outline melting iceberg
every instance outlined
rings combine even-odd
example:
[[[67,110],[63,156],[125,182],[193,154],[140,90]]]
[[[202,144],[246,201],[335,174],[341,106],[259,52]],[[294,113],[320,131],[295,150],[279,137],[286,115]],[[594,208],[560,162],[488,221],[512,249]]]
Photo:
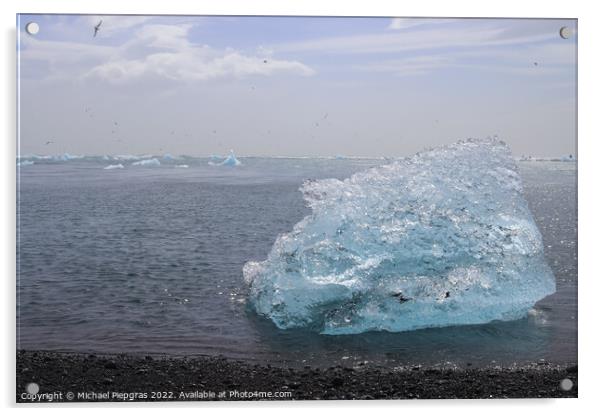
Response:
[[[215,166],[238,166],[242,164],[235,156],[233,150],[231,150],[229,155],[227,158],[220,162],[215,162],[212,160],[209,161],[209,164]],[[212,155],[211,159],[214,159],[213,155]]]
[[[300,190],[313,213],[294,226],[291,232],[278,237],[265,262],[247,262],[243,269],[245,281],[250,285],[250,304],[258,313],[268,317],[280,328],[304,327],[326,334],[348,334],[374,330],[403,331],[429,327],[484,323],[494,320],[512,320],[525,316],[534,303],[555,291],[555,279],[544,258],[541,236],[522,194],[522,184],[509,148],[498,139],[470,140],[419,153],[411,157],[355,174],[346,180],[329,179],[305,182]]]
[[[147,167],[160,166],[161,164],[159,160],[155,158],[151,158],[153,159],[148,159],[142,160],[132,163],[133,166],[145,166]]]

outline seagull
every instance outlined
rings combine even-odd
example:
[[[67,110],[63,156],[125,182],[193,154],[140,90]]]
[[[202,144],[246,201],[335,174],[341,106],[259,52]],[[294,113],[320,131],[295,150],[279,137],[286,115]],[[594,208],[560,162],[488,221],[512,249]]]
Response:
[[[102,18],[95,27],[94,25],[94,33],[93,37],[96,37],[101,25],[103,21]]]
[[[264,59],[263,64],[264,62],[264,64],[268,62],[267,59]]]
[[[538,63],[536,62],[534,62],[534,66],[538,66]]]
[[[55,142],[51,141],[46,141],[45,145],[53,144]]]

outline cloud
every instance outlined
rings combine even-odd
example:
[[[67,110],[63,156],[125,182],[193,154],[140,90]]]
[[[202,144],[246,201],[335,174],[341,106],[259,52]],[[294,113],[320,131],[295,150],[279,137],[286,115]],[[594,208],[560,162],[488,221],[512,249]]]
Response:
[[[125,31],[144,24],[153,19],[153,16],[118,16],[114,15],[104,16],[95,16],[89,15],[87,16],[83,16],[83,23],[90,28],[90,33],[94,32],[92,28],[102,20],[100,28],[99,36],[106,37],[110,37]]]
[[[354,59],[351,69],[366,72],[381,72],[404,76],[409,75],[420,75],[447,68],[496,72],[504,72],[520,75],[567,74],[569,69],[575,65],[575,42],[561,40],[556,26],[570,24],[569,21],[544,21],[489,19],[452,19],[392,18],[389,23],[388,30],[374,33],[327,37],[297,42],[291,42],[272,46],[276,52],[308,53],[314,55],[346,55],[345,59]]]
[[[265,76],[280,73],[287,73],[305,76],[313,75],[314,71],[300,62],[281,60],[271,60],[267,63],[257,57],[246,56],[235,51],[231,51],[224,54],[218,53],[208,48],[194,48],[194,51],[180,52],[176,51],[151,54],[139,59],[130,60],[126,59],[114,60],[95,67],[86,74],[86,78],[96,78],[117,84],[138,79],[165,79],[179,81],[204,81],[218,78],[231,77],[239,78],[254,75],[261,75]]]
[[[400,30],[412,28],[420,26],[428,25],[441,24],[449,23],[457,21],[459,19],[454,19],[438,18],[434,19],[420,18],[404,18],[396,17],[392,18],[387,29],[392,30]]]
[[[387,60],[376,63],[361,65],[356,65],[355,68],[362,71],[373,72],[389,72],[404,76],[413,75],[419,75],[427,73],[437,69],[451,66],[455,63],[450,57],[435,55],[433,56],[419,56],[393,60]]]
[[[461,19],[451,19],[441,23],[453,23],[447,26],[441,24],[431,25],[427,24],[438,19],[427,19],[413,26],[426,26],[412,30],[395,30],[382,33],[376,33],[318,38],[306,41],[294,42],[272,45],[273,49],[278,52],[307,52],[331,54],[361,54],[394,53],[409,51],[423,51],[431,49],[460,48],[517,45],[547,41],[559,37],[556,31],[532,33],[523,33],[519,30],[515,31],[509,31],[507,26],[501,25],[494,21],[485,21],[478,24],[467,24]],[[395,19],[394,27],[405,28],[411,27]]]
[[[265,47],[258,49],[253,53],[246,53],[232,49],[216,49],[209,46],[191,42],[189,34],[193,24],[170,24],[148,23],[149,19],[145,17],[103,18],[103,28],[111,28],[109,33],[113,34],[132,28],[132,32],[123,43],[110,46],[90,41],[86,43],[40,40],[29,37],[24,38],[21,60],[44,61],[49,69],[45,76],[54,79],[62,77],[66,79],[99,80],[115,84],[144,80],[199,81],[231,77],[240,78],[248,76],[268,76],[276,74],[286,74],[308,76],[315,74],[313,69],[299,61],[279,59],[272,56],[268,57]],[[96,21],[97,17],[86,16],[90,22]]]
[[[546,74],[553,74],[570,73],[571,69],[575,70],[575,44],[568,42],[560,42],[562,43],[526,45],[519,48],[474,48],[469,50],[431,51],[401,58],[380,60],[360,65],[355,65],[354,69],[367,72],[387,72],[402,76],[411,75],[420,75],[446,68],[462,68],[460,69],[494,72],[503,72],[528,76],[540,76]]]

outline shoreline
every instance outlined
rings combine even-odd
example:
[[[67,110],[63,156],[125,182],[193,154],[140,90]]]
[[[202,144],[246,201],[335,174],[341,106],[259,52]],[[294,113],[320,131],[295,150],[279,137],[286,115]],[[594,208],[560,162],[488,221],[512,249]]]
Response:
[[[307,366],[303,368],[274,367],[269,364],[255,364],[218,357],[186,357],[84,354],[26,350],[18,350],[16,357],[16,403],[47,402],[202,401],[245,400],[337,400],[491,398],[557,398],[578,396],[578,366],[553,365],[542,362],[513,367],[492,367],[468,369],[412,366],[390,368],[367,366],[355,368],[337,366],[324,369]],[[27,394],[28,383],[35,383],[40,387],[36,395]],[[570,379],[573,385],[568,392],[559,387],[563,379]]]

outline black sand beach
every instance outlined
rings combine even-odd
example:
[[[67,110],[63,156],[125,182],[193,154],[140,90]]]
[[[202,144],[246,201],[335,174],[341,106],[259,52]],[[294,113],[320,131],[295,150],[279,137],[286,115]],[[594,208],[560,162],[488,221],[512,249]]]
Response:
[[[336,400],[490,398],[547,398],[578,397],[577,366],[558,366],[542,362],[511,368],[425,368],[420,366],[391,368],[374,367],[366,365],[353,368],[335,367],[324,369],[306,367],[301,369],[283,368],[266,365],[257,365],[215,357],[176,358],[126,355],[107,356],[36,351],[19,351],[16,358],[17,370],[16,401],[22,403],[53,400],[58,402],[81,401],[158,401],[257,400],[299,400],[332,399]],[[561,382],[569,378],[574,385],[567,392],[561,388]],[[27,391],[34,392],[39,385],[38,394],[28,395]]]

